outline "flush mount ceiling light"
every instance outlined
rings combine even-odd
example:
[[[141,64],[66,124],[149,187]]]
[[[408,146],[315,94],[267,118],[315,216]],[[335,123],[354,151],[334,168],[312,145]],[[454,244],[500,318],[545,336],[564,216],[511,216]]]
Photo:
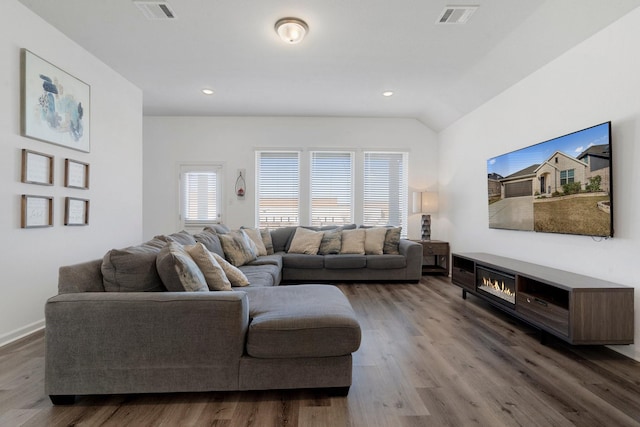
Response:
[[[390,97],[394,95],[394,92],[389,90],[382,92],[382,95],[385,97]]]
[[[309,29],[307,24],[299,18],[282,18],[276,22],[275,29],[282,40],[289,44],[296,44],[302,41]]]
[[[202,93],[206,95],[213,95],[214,93],[214,91],[213,90],[208,88],[204,88],[203,90],[202,88]]]

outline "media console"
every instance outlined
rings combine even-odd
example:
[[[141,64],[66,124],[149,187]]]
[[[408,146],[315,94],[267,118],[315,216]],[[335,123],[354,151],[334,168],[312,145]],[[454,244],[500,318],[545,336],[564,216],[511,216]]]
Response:
[[[589,345],[594,344],[632,344],[634,339],[634,288],[598,279],[504,257],[483,253],[452,254],[452,283],[461,287],[463,299],[470,293],[487,301],[508,313],[530,324],[571,344]]]

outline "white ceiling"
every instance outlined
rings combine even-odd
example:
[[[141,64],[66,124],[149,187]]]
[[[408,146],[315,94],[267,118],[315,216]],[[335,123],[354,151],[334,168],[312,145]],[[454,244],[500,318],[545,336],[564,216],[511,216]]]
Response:
[[[434,130],[439,131],[607,25],[640,5],[640,0],[464,0],[303,0],[168,0],[178,19],[148,21],[130,0],[19,0],[25,5],[143,90],[145,115],[199,116],[331,116],[416,118]],[[308,23],[310,30],[306,39],[299,45],[287,45],[278,39],[273,27],[277,19],[288,16],[299,17]],[[436,25],[435,22],[445,5],[478,4],[479,8],[466,25]],[[205,86],[215,90],[214,96],[204,96],[201,91]],[[393,90],[396,94],[388,99],[380,95],[385,90]]]

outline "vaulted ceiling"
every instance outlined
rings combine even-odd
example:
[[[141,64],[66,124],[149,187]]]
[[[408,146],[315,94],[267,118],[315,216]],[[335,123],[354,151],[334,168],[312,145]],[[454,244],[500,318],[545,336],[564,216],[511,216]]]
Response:
[[[441,130],[599,30],[640,5],[640,0],[481,0],[462,3],[480,5],[466,24],[435,24],[444,7],[459,2],[434,0],[167,0],[176,17],[170,20],[148,20],[131,0],[19,0],[25,5],[144,91],[144,115],[199,116],[310,116],[405,117],[418,119],[434,130]],[[279,39],[273,28],[276,20],[290,16],[301,18],[309,25],[309,33],[302,43],[289,46]],[[214,95],[204,96],[200,90],[206,87],[214,90]],[[395,92],[390,98],[381,96],[386,89]]]

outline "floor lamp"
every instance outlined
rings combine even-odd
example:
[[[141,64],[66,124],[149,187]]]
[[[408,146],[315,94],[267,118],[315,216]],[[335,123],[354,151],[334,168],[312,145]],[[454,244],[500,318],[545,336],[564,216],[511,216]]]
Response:
[[[431,213],[436,213],[438,209],[438,194],[435,192],[413,192],[413,213],[422,213],[421,226],[421,240],[431,240]]]

